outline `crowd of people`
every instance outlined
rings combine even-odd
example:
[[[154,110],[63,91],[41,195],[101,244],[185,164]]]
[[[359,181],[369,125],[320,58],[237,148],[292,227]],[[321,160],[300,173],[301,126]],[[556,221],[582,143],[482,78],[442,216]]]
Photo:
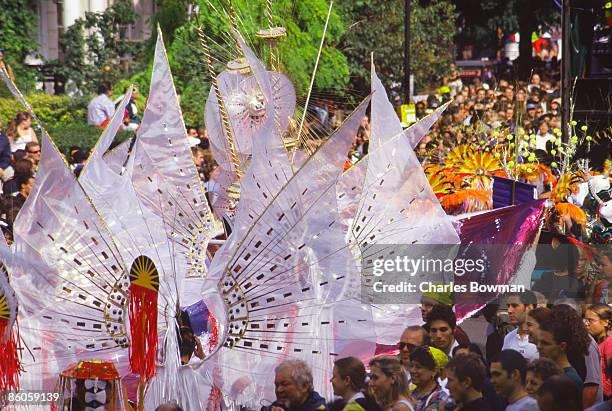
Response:
[[[575,265],[567,268],[561,260],[550,278],[544,276],[534,283],[534,292],[505,295],[479,311],[489,325],[485,336],[471,335],[459,326],[448,295],[426,294],[421,303],[423,325],[413,325],[397,332],[397,347],[378,347],[384,354],[370,359],[349,357],[335,360],[331,381],[335,398],[323,398],[317,392],[309,364],[300,360],[288,359],[275,369],[274,382],[277,400],[265,407],[267,411],[308,411],[321,410],[372,411],[532,411],[612,410],[612,308],[607,304],[609,281],[612,277],[612,254],[608,247],[592,264],[606,280],[593,284],[584,259],[575,259]],[[550,165],[555,161],[555,147],[552,143],[561,127],[559,89],[555,73],[534,73],[529,82],[513,82],[493,76],[485,81],[476,78],[472,84],[463,84],[453,66],[446,85],[436,94],[416,102],[416,117],[422,118],[450,99],[454,99],[442,117],[416,149],[421,162],[435,162],[452,147],[462,142],[493,144],[511,134],[535,135],[526,142],[544,163]],[[10,242],[12,222],[31,191],[40,158],[40,148],[30,114],[19,112],[0,135],[0,175],[2,179],[2,198],[0,208]],[[206,127],[187,127],[187,136],[195,164],[209,193],[215,193],[215,168]],[[103,83],[88,108],[88,121],[93,126],[104,128],[113,116],[117,102],[112,100],[112,85]],[[364,117],[349,154],[348,167],[367,154],[370,125],[368,117]],[[137,92],[133,92],[124,119],[124,129],[138,129]],[[77,176],[87,160],[89,151],[74,146],[67,155]],[[197,338],[190,334],[181,344],[190,346],[181,352],[183,364],[188,363],[192,355],[203,356]],[[581,305],[565,297],[584,298],[586,287],[596,287],[601,298]],[[158,410],[179,409],[176,405],[165,404]],[[331,122],[339,117],[330,115]]]
[[[320,410],[370,411],[550,411],[609,410],[612,405],[612,337],[612,307],[601,304],[579,306],[570,300],[550,305],[538,303],[535,293],[527,292],[502,296],[500,304],[490,304],[482,312],[494,310],[494,317],[508,315],[505,327],[488,315],[489,327],[485,340],[469,335],[458,324],[452,306],[442,303],[445,297],[438,294],[425,294],[422,300],[421,309],[424,324],[411,326],[402,331],[398,329],[398,343],[396,347],[378,347],[387,352],[370,359],[348,357],[335,359],[331,381],[335,397],[326,400],[318,394],[309,365],[305,361],[288,359],[275,368],[274,380],[276,400],[261,410],[266,411],[311,411]],[[507,330],[505,335],[498,333],[503,329]]]

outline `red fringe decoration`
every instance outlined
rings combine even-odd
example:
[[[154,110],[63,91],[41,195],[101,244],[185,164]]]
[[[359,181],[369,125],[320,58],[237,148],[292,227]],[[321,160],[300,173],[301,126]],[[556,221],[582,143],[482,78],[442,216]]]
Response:
[[[216,411],[221,409],[220,404],[221,394],[220,389],[215,386],[213,386],[209,395],[207,407],[207,411]]]
[[[218,325],[216,318],[209,312],[208,313],[208,319],[211,325],[211,335],[209,339],[208,345],[209,351],[213,351],[212,350],[218,343],[218,336],[219,332]]]
[[[158,342],[157,323],[157,303],[158,297],[156,291],[136,285],[131,285],[130,290],[129,313],[131,342],[129,354],[130,368],[133,373],[140,374],[141,380],[147,381],[155,375],[156,369],[157,347]]]
[[[19,375],[20,363],[19,352],[17,347],[18,336],[12,329],[8,340],[4,341],[7,329],[8,323],[6,320],[0,320],[0,392],[13,391],[19,391]]]

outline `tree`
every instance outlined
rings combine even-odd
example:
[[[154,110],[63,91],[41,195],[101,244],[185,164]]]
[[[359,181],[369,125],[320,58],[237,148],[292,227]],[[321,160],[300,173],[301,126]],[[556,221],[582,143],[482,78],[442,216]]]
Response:
[[[74,83],[78,89],[85,93],[92,93],[101,79],[115,82],[127,76],[133,69],[130,65],[130,60],[138,61],[141,48],[141,44],[130,42],[127,38],[126,33],[128,26],[135,23],[137,16],[129,0],[118,0],[110,7],[101,13],[86,13],[84,18],[78,19],[68,28],[61,38],[60,44],[63,54],[62,60],[52,62],[53,71]]]
[[[24,62],[27,55],[35,53],[38,45],[36,39],[36,2],[31,0],[12,0],[2,2],[0,9],[0,47],[4,49],[5,61],[13,68],[18,86],[25,91],[33,87],[36,77],[36,72],[26,67]],[[4,90],[9,93],[3,85],[0,90]]]
[[[195,19],[187,19],[187,8],[181,5],[181,0],[162,0],[160,9],[153,20],[159,22],[162,29],[175,83],[181,96],[181,104],[186,123],[203,124],[203,109],[210,86],[202,53],[195,30]],[[299,95],[305,95],[308,89],[328,11],[328,0],[273,0],[273,25],[287,27],[287,36],[280,41],[276,50],[280,63],[280,70],[290,77]],[[229,33],[228,0],[198,0],[200,9],[199,20],[208,38],[215,61],[215,73],[222,71],[228,61],[239,56],[235,42]],[[337,11],[332,11],[314,87],[342,94],[348,84],[349,70],[347,59],[336,46],[345,30],[345,26]],[[232,0],[233,7],[236,11],[239,31],[243,34],[247,42],[265,62],[269,57],[269,47],[254,35],[258,30],[269,26],[265,3],[246,0]]]
[[[356,0],[343,3],[342,12],[349,28],[341,44],[342,50],[348,58],[351,70],[351,87],[364,93],[370,89],[370,53],[373,52],[376,66],[379,75],[387,87],[398,90],[403,79],[404,0]],[[456,16],[453,4],[450,0],[417,1],[413,0],[411,19],[411,68],[415,78],[415,86],[418,91],[439,86],[445,73],[454,57],[454,49],[453,38],[456,32],[455,23]]]

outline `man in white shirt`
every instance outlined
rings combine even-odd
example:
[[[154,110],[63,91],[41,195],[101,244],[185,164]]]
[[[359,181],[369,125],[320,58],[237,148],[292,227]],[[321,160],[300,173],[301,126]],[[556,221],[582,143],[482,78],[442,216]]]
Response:
[[[530,291],[526,291],[522,293],[511,294],[506,297],[506,302],[510,323],[517,328],[509,333],[504,337],[504,342],[502,350],[512,349],[518,352],[528,361],[532,361],[539,358],[538,351],[536,345],[530,342],[527,328],[525,324],[527,313],[536,307],[537,301],[535,295]]]
[[[100,128],[104,128],[113,116],[115,111],[115,107],[112,100],[110,98],[112,95],[112,86],[109,81],[105,81],[98,86],[98,96],[92,99],[88,105],[88,124],[96,126]]]

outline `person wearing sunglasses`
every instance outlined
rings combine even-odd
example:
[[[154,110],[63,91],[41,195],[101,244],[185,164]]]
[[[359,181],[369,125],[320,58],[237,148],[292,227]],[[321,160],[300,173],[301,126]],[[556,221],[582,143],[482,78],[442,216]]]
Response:
[[[403,369],[408,379],[409,383],[411,382],[411,378],[409,370],[410,364],[410,353],[419,347],[425,346],[429,344],[429,336],[426,330],[420,326],[410,326],[403,331],[398,344],[399,352],[400,350],[399,356]]]

